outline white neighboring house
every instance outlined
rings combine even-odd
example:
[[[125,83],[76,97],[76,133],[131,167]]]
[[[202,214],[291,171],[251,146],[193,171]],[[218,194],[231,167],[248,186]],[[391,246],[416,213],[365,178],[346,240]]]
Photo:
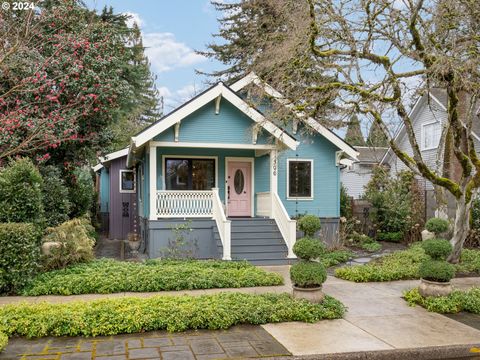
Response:
[[[340,176],[341,182],[346,189],[349,196],[355,199],[358,199],[362,197],[364,193],[364,188],[370,180],[371,178],[374,166],[378,165],[381,161],[388,149],[384,147],[371,147],[355,146],[355,149],[359,152],[358,161],[353,162],[352,166],[346,166],[341,169]]]
[[[442,172],[443,163],[440,155],[443,148],[440,143],[441,141],[443,128],[447,120],[447,112],[448,100],[446,91],[442,89],[431,89],[431,91],[420,97],[410,112],[410,117],[412,120],[415,135],[421,151],[422,157],[427,166],[440,173]],[[426,218],[440,215],[436,212],[438,208],[435,198],[433,184],[421,178],[420,183],[425,192],[426,204]],[[393,152],[390,147],[380,163],[389,167],[392,175],[408,168],[405,165]],[[413,157],[413,152],[410,144],[404,126],[402,126],[397,133],[395,137],[395,141],[401,150]],[[473,123],[473,127],[472,131],[477,152],[480,152],[480,118],[479,116],[480,104],[477,104],[476,112],[477,116]],[[449,215],[452,216],[451,211],[452,202],[449,205]]]

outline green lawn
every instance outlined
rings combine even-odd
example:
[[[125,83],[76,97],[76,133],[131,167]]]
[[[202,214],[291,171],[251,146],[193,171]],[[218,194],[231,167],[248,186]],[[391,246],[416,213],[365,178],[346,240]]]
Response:
[[[166,260],[149,260],[144,263],[124,262],[107,259],[100,259],[92,262],[74,265],[65,269],[47,272],[37,276],[22,290],[21,295],[35,296],[42,295],[64,295],[98,293],[135,292],[150,292],[170,290],[183,290],[221,288],[233,288],[262,286],[283,285],[283,278],[275,273],[267,272],[246,262],[230,262],[211,260],[184,260],[180,261]]]
[[[463,311],[476,314],[480,314],[480,288],[474,287],[467,291],[454,290],[450,295],[443,297],[433,297],[423,298],[419,293],[417,288],[408,291],[404,293],[404,297],[410,306],[420,305],[427,309],[428,311],[440,313],[457,313]]]
[[[387,281],[413,279],[419,279],[418,271],[420,263],[428,258],[424,251],[419,244],[414,244],[406,250],[395,252],[363,266],[345,266],[335,270],[335,276],[346,280],[358,282]],[[455,265],[457,273],[475,273],[480,274],[480,250],[474,250],[464,249],[461,258],[461,262]]]
[[[155,296],[147,298],[130,297],[88,301],[78,301],[59,304],[49,303],[24,303],[0,306],[0,331],[9,336],[14,335],[32,337],[55,336],[88,336],[113,335],[123,333],[133,333],[156,330],[183,331],[190,329],[226,329],[237,324],[256,324],[273,323],[289,321],[316,322],[322,319],[337,319],[343,316],[346,308],[337,300],[327,295],[321,304],[313,304],[303,300],[295,300],[288,294],[266,294],[258,295],[239,293],[221,293],[213,295],[191,296]]]

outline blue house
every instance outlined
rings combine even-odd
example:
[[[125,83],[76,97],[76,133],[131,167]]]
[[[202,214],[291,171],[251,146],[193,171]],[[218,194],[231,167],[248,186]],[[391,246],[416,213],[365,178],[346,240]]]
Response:
[[[133,170],[136,196],[135,209],[137,217],[131,230],[137,232],[143,240],[143,251],[151,257],[159,257],[172,239],[172,228],[188,219],[191,230],[188,236],[193,245],[196,258],[246,259],[259,264],[279,264],[295,257],[292,251],[297,235],[295,217],[306,213],[317,215],[322,221],[324,234],[331,242],[338,234],[340,183],[339,165],[343,156],[356,158],[357,151],[316,121],[296,112],[298,119],[285,129],[265,118],[263,114],[244,100],[243,89],[250,84],[261,87],[269,96],[290,107],[281,95],[252,73],[230,86],[220,82],[206,90],[133,137],[129,149],[116,155],[124,167],[115,169],[120,175],[112,182],[112,174],[99,178],[110,182],[109,195],[112,187],[122,188],[124,171]],[[100,190],[101,204],[108,202],[107,195]],[[106,167],[99,165],[96,169],[101,172]],[[100,189],[108,186],[100,184]],[[110,224],[119,222],[110,220]]]

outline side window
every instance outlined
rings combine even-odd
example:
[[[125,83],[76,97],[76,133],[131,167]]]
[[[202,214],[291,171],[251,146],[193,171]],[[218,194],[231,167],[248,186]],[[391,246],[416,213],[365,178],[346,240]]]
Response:
[[[123,193],[133,193],[136,191],[135,188],[135,172],[131,170],[120,170],[120,192]]]
[[[299,159],[292,160],[288,158],[287,175],[287,197],[292,198],[309,199],[313,199],[313,160]]]

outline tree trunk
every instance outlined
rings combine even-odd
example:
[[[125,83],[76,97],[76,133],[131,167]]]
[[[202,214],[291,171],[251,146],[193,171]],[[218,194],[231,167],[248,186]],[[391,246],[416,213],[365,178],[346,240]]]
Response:
[[[458,263],[460,259],[461,252],[470,227],[470,219],[471,201],[467,202],[464,194],[461,197],[457,199],[456,206],[456,213],[455,217],[453,235],[450,241],[453,247],[453,250],[448,259],[449,263]]]

